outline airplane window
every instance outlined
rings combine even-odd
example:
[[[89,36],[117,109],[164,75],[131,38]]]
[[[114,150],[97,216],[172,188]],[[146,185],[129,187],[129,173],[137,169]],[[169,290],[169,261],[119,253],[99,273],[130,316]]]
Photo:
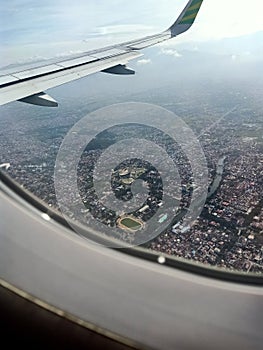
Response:
[[[167,31],[156,39],[151,36],[168,28],[176,19],[185,6],[186,1],[135,2],[106,2],[80,1],[65,5],[60,2],[32,3],[30,9],[19,3],[1,5],[1,68],[0,85],[10,96],[20,82],[23,95],[0,106],[0,170],[64,217],[75,232],[89,239],[96,239],[88,233],[96,232],[109,248],[140,247],[150,259],[153,252],[161,265],[168,259],[189,262],[195,266],[214,267],[227,272],[239,272],[261,276],[263,272],[263,73],[263,30],[261,14],[262,3],[258,0],[248,2],[226,1],[214,2],[194,0],[178,22],[182,26],[191,26],[187,32],[176,32],[177,37],[167,40]],[[33,79],[42,79],[35,91],[24,94],[33,74]],[[72,74],[84,78],[66,82],[63,77],[72,68],[76,70]],[[82,70],[87,61],[92,68],[99,64],[103,67],[86,74]],[[59,83],[45,87],[49,74],[54,74]],[[38,106],[44,92],[53,97],[45,99],[46,106]],[[86,226],[87,233],[78,230],[77,223]],[[147,45],[138,40],[147,36]],[[116,47],[111,45],[125,42]]]

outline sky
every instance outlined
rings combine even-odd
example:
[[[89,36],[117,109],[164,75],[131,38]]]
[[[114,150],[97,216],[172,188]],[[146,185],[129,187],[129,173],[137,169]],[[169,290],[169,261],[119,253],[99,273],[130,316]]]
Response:
[[[0,66],[43,58],[49,58],[54,56],[80,52],[129,39],[137,38],[149,34],[153,34],[166,29],[172,24],[186,4],[187,0],[116,0],[112,1],[100,0],[47,0],[43,1],[27,0],[0,0],[0,19],[1,23],[0,32]],[[214,41],[224,38],[240,36],[263,31],[263,23],[262,19],[263,5],[262,0],[204,0],[201,10],[193,27],[186,33],[171,41],[166,42],[165,46],[170,47],[183,43]]]

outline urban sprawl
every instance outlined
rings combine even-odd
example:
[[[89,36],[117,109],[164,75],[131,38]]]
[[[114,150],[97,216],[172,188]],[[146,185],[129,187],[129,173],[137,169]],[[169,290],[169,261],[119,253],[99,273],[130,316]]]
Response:
[[[160,223],[170,222],[162,233],[144,244],[148,249],[197,262],[234,270],[258,273],[263,273],[263,110],[260,101],[263,91],[254,91],[250,94],[245,90],[233,89],[226,92],[222,89],[214,96],[209,92],[200,91],[196,98],[197,102],[189,106],[186,92],[173,105],[160,97],[157,103],[173,111],[187,123],[195,133],[205,154],[208,171],[209,186],[206,200],[199,216],[190,221],[185,222],[185,216],[190,205],[195,185],[190,163],[180,146],[156,130],[152,130],[134,125],[129,129],[118,125],[103,133],[88,146],[81,156],[77,172],[80,197],[86,208],[83,212],[83,223],[89,225],[90,214],[106,226],[115,228],[120,220],[120,215],[102,204],[110,193],[104,193],[104,198],[99,198],[93,187],[93,174],[96,163],[105,148],[119,140],[117,134],[124,138],[139,136],[156,143],[166,151],[176,164],[181,180],[181,198],[177,198],[178,204],[172,222],[168,215],[158,216],[158,210],[164,205],[162,181],[159,171],[148,162],[136,158],[115,166],[112,172],[111,187],[117,201],[123,200],[123,215],[127,215],[146,225],[148,220],[157,215]],[[69,107],[64,114],[51,119],[46,111],[35,118],[26,116],[30,111],[31,106],[21,107],[18,103],[14,107],[6,106],[0,121],[1,167],[23,186],[55,209],[59,209],[54,186],[54,167],[57,153],[67,131],[82,115],[83,111],[76,109],[74,114]],[[139,178],[148,192],[148,197],[137,210],[129,213],[129,201],[132,197],[132,186]],[[64,192],[74,206],[76,196],[65,182]],[[170,183],[169,196],[173,197],[175,185],[171,176]],[[66,213],[72,220],[76,219],[70,207]],[[139,229],[127,237],[132,240],[132,235],[140,234],[143,225]],[[152,94],[147,100],[155,100]]]

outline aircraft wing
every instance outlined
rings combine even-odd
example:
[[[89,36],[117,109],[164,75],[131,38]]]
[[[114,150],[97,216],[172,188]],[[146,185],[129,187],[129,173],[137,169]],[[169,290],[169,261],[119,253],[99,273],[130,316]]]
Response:
[[[192,26],[202,4],[203,0],[190,0],[180,15],[172,26],[165,31],[156,35],[148,36],[135,40],[82,53],[78,55],[74,55],[58,59],[47,60],[37,64],[33,64],[25,68],[18,68],[7,73],[0,75],[0,106],[16,100],[33,104],[53,107],[59,104],[43,91],[69,82],[100,71],[113,74],[134,74],[134,71],[125,66],[131,60],[140,57],[142,54],[140,50],[172,38],[186,31]]]

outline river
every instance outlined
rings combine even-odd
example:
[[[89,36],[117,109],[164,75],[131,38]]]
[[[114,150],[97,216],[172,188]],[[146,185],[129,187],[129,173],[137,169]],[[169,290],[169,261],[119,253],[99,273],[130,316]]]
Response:
[[[221,182],[224,169],[224,164],[226,157],[227,156],[222,156],[219,160],[217,164],[216,175],[216,176],[208,192],[208,194],[207,198],[209,198],[215,193],[219,186]]]

